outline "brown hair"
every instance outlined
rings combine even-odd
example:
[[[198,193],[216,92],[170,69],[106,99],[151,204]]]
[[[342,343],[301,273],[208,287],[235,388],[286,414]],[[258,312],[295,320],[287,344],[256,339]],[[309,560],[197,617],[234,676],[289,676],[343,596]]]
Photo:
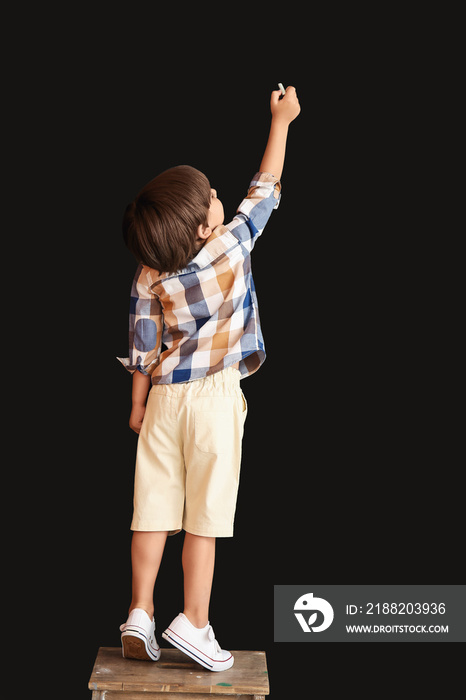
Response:
[[[197,231],[200,224],[206,226],[211,197],[210,183],[205,175],[191,166],[181,165],[166,170],[149,182],[126,208],[123,218],[123,235],[126,245],[138,261],[161,272],[175,272],[184,268],[198,252]]]

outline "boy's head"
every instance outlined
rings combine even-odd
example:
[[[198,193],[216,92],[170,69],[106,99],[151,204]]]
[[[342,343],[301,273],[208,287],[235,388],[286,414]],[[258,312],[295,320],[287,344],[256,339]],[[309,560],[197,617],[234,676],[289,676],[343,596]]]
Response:
[[[123,219],[123,235],[126,244],[138,261],[161,272],[175,272],[184,268],[195,256],[215,227],[223,222],[223,208],[205,175],[191,166],[182,165],[166,170],[149,182],[126,208]]]

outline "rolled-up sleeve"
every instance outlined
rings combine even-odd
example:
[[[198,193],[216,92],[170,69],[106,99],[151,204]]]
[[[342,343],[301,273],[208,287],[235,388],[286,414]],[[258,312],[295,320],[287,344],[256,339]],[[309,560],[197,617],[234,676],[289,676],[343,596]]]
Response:
[[[227,227],[240,242],[251,251],[257,239],[261,234],[273,210],[278,207],[281,195],[281,185],[279,180],[274,176],[268,173],[258,172],[251,181],[247,196],[241,203],[233,220]]]
[[[130,373],[137,370],[144,374],[151,374],[157,365],[162,343],[163,323],[163,312],[159,299],[151,290],[150,285],[151,281],[149,268],[141,264],[138,268],[131,288],[129,323],[129,358],[117,358]]]

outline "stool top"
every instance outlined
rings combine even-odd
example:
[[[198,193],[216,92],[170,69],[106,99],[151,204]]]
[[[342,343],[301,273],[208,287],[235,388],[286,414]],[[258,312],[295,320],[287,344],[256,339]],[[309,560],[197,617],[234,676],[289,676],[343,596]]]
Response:
[[[180,693],[182,699],[182,693],[188,693],[234,695],[269,695],[269,685],[265,651],[232,651],[235,661],[234,666],[226,671],[216,672],[208,671],[177,649],[162,648],[161,659],[156,662],[142,661],[123,658],[121,647],[100,647],[89,682],[89,689],[94,690],[144,691]]]

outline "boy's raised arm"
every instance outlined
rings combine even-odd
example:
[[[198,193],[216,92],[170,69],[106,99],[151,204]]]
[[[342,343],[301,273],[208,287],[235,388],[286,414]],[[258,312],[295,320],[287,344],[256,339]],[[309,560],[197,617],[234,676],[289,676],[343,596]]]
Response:
[[[287,136],[289,124],[300,114],[300,107],[295,88],[289,85],[283,98],[280,101],[281,90],[277,90],[272,92],[270,104],[271,108],[272,118],[268,141],[260,166],[260,171],[269,173],[280,179],[282,174],[285,156]]]

